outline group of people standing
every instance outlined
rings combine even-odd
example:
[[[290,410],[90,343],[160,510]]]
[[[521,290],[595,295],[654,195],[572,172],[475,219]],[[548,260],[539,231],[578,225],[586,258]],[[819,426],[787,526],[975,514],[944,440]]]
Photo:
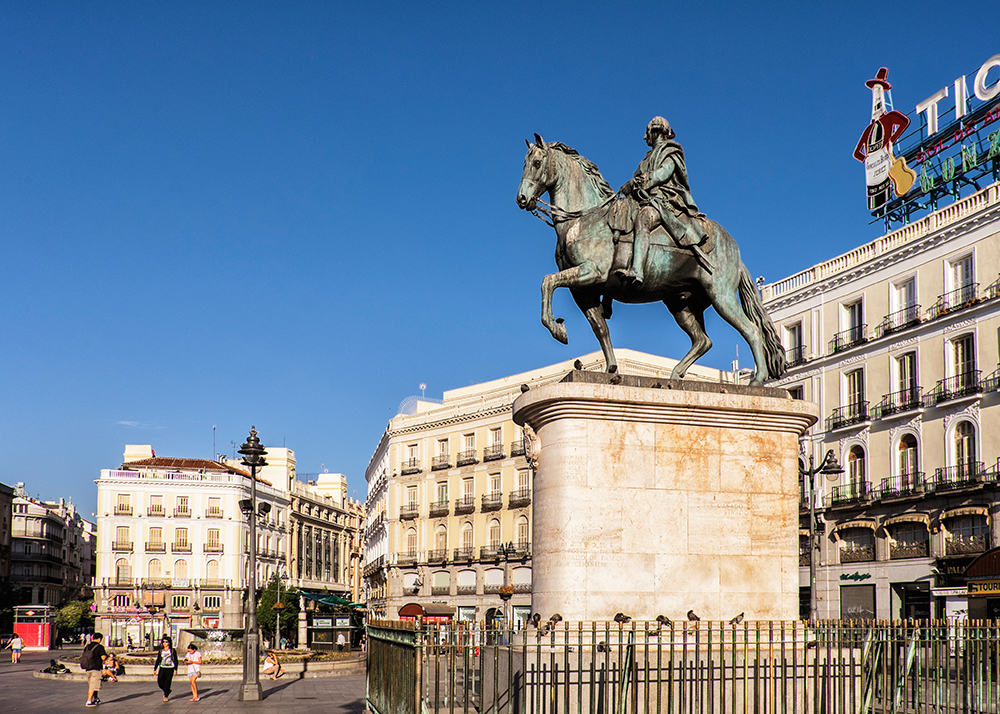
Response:
[[[99,691],[101,687],[102,676],[107,667],[109,660],[113,660],[113,655],[109,655],[102,643],[104,635],[95,633],[90,644],[85,647],[81,660],[81,666],[88,674],[88,695],[86,706],[96,706],[100,704]],[[157,676],[157,683],[163,695],[163,701],[169,701],[174,674],[181,664],[171,638],[165,635],[161,640],[154,666],[154,672]],[[188,646],[184,662],[187,666],[187,674],[190,683],[192,695],[190,701],[200,701],[198,691],[197,680],[201,673],[202,656],[195,644],[191,642]]]

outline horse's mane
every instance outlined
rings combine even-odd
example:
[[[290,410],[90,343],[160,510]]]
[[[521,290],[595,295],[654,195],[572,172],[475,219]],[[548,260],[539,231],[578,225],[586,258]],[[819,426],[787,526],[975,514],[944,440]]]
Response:
[[[596,190],[605,198],[609,198],[616,193],[610,186],[600,173],[598,167],[592,162],[571,147],[560,142],[548,142],[546,146],[560,151],[577,162],[583,170],[584,174],[590,181]]]

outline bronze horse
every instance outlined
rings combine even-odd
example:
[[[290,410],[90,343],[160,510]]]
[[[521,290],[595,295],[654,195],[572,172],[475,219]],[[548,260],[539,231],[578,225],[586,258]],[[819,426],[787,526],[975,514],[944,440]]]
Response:
[[[566,345],[568,341],[562,318],[553,318],[552,297],[555,288],[568,286],[577,305],[586,316],[602,348],[609,373],[618,370],[606,320],[611,314],[612,301],[637,304],[662,301],[691,340],[691,349],[674,368],[671,378],[682,379],[689,367],[713,345],[704,328],[704,312],[710,304],[749,344],[756,364],[750,384],[760,385],[785,373],[785,355],[771,319],[764,310],[754,282],[741,260],[737,243],[718,223],[705,219],[709,237],[707,243],[715,268],[709,273],[688,250],[677,247],[661,227],[655,230],[646,265],[646,278],[641,285],[620,282],[614,271],[627,267],[631,254],[631,236],[621,228],[613,212],[631,198],[618,198],[593,163],[559,141],[547,143],[536,133],[535,144],[529,144],[516,201],[519,207],[533,212],[541,195],[549,192],[552,218],[557,237],[555,260],[560,272],[546,275],[542,282],[542,322],[555,338]]]

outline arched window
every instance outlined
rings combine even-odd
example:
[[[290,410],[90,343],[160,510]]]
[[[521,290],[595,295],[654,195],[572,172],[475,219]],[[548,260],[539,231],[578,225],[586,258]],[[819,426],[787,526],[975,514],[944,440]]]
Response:
[[[188,578],[188,562],[183,559],[177,559],[174,564],[174,579],[185,580]]]
[[[856,497],[863,497],[867,494],[866,466],[865,451],[860,445],[851,446],[848,456],[848,473],[850,481],[851,491],[851,496]]]
[[[976,453],[976,432],[975,427],[970,421],[961,421],[955,429],[955,462],[960,475],[971,474],[975,473]]]
[[[526,548],[529,542],[529,526],[527,517],[522,515],[518,518],[516,527],[517,537],[517,543],[519,547]]]
[[[417,534],[415,529],[411,528],[407,531],[406,542],[408,555],[415,556],[417,551]]]
[[[501,544],[501,525],[499,520],[494,519],[490,522],[489,529],[490,548],[499,548]]]
[[[904,477],[904,482],[908,482],[906,478],[919,472],[918,449],[917,442],[915,436],[911,434],[904,434],[898,444],[898,458],[897,462],[900,476]]]
[[[474,546],[474,530],[471,522],[467,521],[461,526],[461,547],[469,553]]]
[[[432,595],[446,595],[450,593],[450,573],[446,571],[440,571],[433,574],[432,589]]]
[[[206,564],[206,578],[211,581],[218,581],[220,578],[220,568],[219,561],[213,559],[208,561]]]
[[[162,562],[158,559],[154,558],[149,561],[148,568],[148,578],[153,581],[158,581],[162,579]]]
[[[115,568],[116,583],[121,584],[129,584],[131,577],[131,570],[130,565],[127,559],[121,558],[116,561]]]
[[[443,553],[447,550],[447,530],[444,526],[440,526],[435,533],[435,549]]]

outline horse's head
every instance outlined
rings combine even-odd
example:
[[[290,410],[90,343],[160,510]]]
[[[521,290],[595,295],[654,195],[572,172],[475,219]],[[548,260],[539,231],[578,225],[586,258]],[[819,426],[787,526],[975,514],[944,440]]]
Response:
[[[536,132],[535,137],[536,143],[532,144],[526,140],[528,150],[525,159],[523,172],[516,199],[517,205],[522,209],[530,211],[534,210],[541,195],[552,188],[551,184],[554,180],[550,166],[551,159],[550,151],[543,140]]]

